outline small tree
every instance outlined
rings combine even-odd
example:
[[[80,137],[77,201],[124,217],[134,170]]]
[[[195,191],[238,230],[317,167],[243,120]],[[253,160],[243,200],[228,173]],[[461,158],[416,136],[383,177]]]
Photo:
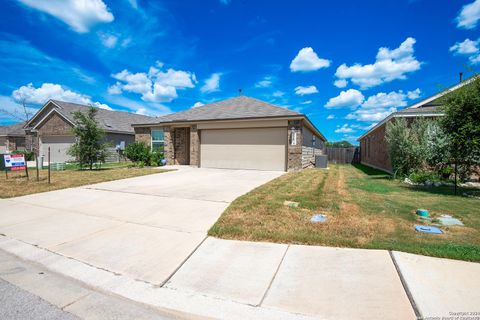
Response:
[[[86,164],[92,171],[94,163],[104,163],[109,153],[108,149],[109,144],[105,142],[105,131],[100,127],[95,118],[98,110],[92,106],[91,106],[85,114],[79,111],[73,113],[75,125],[72,130],[76,138],[76,142],[72,145],[68,151],[68,154],[74,157],[78,160],[80,167],[83,168]]]
[[[410,126],[405,118],[399,118],[394,121],[388,123],[386,127],[386,139],[388,146],[388,150],[391,161],[392,167],[395,173],[401,175],[407,175],[414,171],[421,170],[427,166],[427,142],[426,135],[430,122],[429,120],[419,119],[413,121]]]
[[[450,151],[453,162],[457,163],[461,167],[462,179],[468,177],[475,166],[480,166],[480,76],[476,76],[476,78],[470,83],[444,96],[443,101],[443,111],[445,115],[440,122],[443,129],[448,135],[451,142],[450,147]]]

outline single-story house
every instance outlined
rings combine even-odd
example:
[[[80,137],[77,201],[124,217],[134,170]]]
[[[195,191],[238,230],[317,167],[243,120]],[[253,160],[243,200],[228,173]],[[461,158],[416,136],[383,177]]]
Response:
[[[315,161],[315,155],[325,154],[325,138],[313,124],[306,115],[256,99],[244,96],[240,96],[209,104],[134,124],[135,140],[147,142],[154,149],[163,149],[167,164],[188,165],[211,168],[248,169],[290,171],[313,166]]]
[[[442,99],[443,96],[463,86],[471,81],[471,79],[461,82],[451,87],[436,94],[426,98],[416,103],[397,112],[392,113],[373,127],[359,138],[361,163],[368,166],[385,171],[392,174],[392,167],[388,152],[388,146],[385,139],[387,122],[388,123],[398,118],[406,118],[408,122],[420,118],[431,118],[440,117],[444,115],[441,111]]]
[[[21,123],[16,123],[11,125],[5,126],[0,126],[0,154],[9,152],[15,150],[25,150],[26,144],[26,136],[25,131],[22,127],[26,124],[23,122]]]
[[[86,112],[90,106],[55,100],[49,100],[26,124],[24,127],[28,135],[34,136],[33,140],[35,145],[34,149],[37,155],[47,157],[49,146],[50,150],[51,162],[66,162],[73,159],[67,153],[68,148],[76,141],[71,128],[75,126],[73,115],[76,111]],[[152,117],[125,112],[108,110],[99,108],[96,116],[96,120],[106,133],[106,140],[112,144],[112,150],[123,142],[125,146],[135,141],[135,133],[131,125],[137,122],[142,122],[149,121]]]

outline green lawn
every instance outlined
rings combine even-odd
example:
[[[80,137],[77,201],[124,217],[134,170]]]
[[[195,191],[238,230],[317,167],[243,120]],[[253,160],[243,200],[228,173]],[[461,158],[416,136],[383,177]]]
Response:
[[[256,189],[234,201],[208,233],[221,238],[346,247],[372,248],[396,250],[434,256],[473,261],[480,261],[480,200],[476,199],[453,195],[451,188],[428,188],[412,187],[391,179],[382,172],[362,166],[338,165],[331,165],[329,170],[310,169],[295,173],[289,173]],[[444,234],[440,235],[420,233],[414,230],[415,224],[429,224],[419,220],[415,213],[416,208],[425,208],[434,216],[444,213],[453,215],[463,221],[466,226],[442,227]],[[325,213],[329,216],[325,224],[313,224],[308,221],[314,213]],[[292,208],[282,205],[285,200],[300,202],[299,208]]]

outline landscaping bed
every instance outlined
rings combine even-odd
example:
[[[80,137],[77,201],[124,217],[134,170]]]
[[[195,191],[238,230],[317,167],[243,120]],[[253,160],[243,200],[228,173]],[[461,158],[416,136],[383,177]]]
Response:
[[[480,262],[480,199],[453,195],[452,187],[440,187],[430,188],[407,185],[397,180],[391,180],[385,173],[363,166],[331,165],[329,170],[308,169],[301,172],[289,173],[262,186],[235,200],[227,209],[209,232],[210,235],[228,239],[235,239],[287,243],[396,250],[433,256]],[[442,214],[452,215],[463,222],[465,226],[441,226],[443,234],[428,234],[415,231],[415,225],[428,225],[432,223],[421,219],[414,212],[419,208],[425,208],[435,216]],[[312,223],[309,218],[318,213],[326,214],[327,220],[323,223]],[[297,207],[283,205],[285,201],[299,202]],[[472,190],[460,189],[460,194]]]
[[[51,171],[51,184],[48,184],[48,171],[44,169],[39,171],[40,182],[36,181],[36,169],[29,169],[29,180],[27,180],[24,171],[8,173],[8,180],[5,176],[5,172],[1,172],[0,179],[0,198],[7,198],[42,192],[68,188],[115,180],[169,171],[160,169],[144,167],[145,168],[125,167],[113,167],[113,165],[107,165],[101,169],[87,170],[71,169],[60,171]]]

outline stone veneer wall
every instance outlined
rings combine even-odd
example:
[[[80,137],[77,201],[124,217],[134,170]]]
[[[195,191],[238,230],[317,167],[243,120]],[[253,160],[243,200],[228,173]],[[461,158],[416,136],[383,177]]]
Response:
[[[289,120],[288,123],[288,135],[287,158],[287,171],[297,171],[302,169],[302,129],[303,125],[302,120]],[[293,127],[295,129],[296,139],[296,145],[291,144],[292,139]]]
[[[311,168],[315,166],[315,156],[318,155],[324,155],[325,153],[323,149],[321,148],[314,147],[302,146],[302,167],[303,169],[307,168]]]
[[[174,163],[177,165],[187,165],[191,162],[189,161],[190,155],[188,150],[190,145],[189,141],[190,139],[190,133],[189,135],[190,128],[175,128],[173,131],[174,139],[173,143],[174,149]]]
[[[192,125],[190,128],[190,165],[200,166],[200,139],[199,132],[197,128],[197,125]]]
[[[148,145],[152,144],[151,143],[151,128],[149,127],[136,127],[134,128],[135,134],[135,141],[138,142],[144,142]]]
[[[165,126],[164,128],[163,126],[164,132],[164,148],[165,158],[167,162],[167,165],[174,165],[174,161],[175,153],[174,155],[173,135],[173,129],[169,126]]]

